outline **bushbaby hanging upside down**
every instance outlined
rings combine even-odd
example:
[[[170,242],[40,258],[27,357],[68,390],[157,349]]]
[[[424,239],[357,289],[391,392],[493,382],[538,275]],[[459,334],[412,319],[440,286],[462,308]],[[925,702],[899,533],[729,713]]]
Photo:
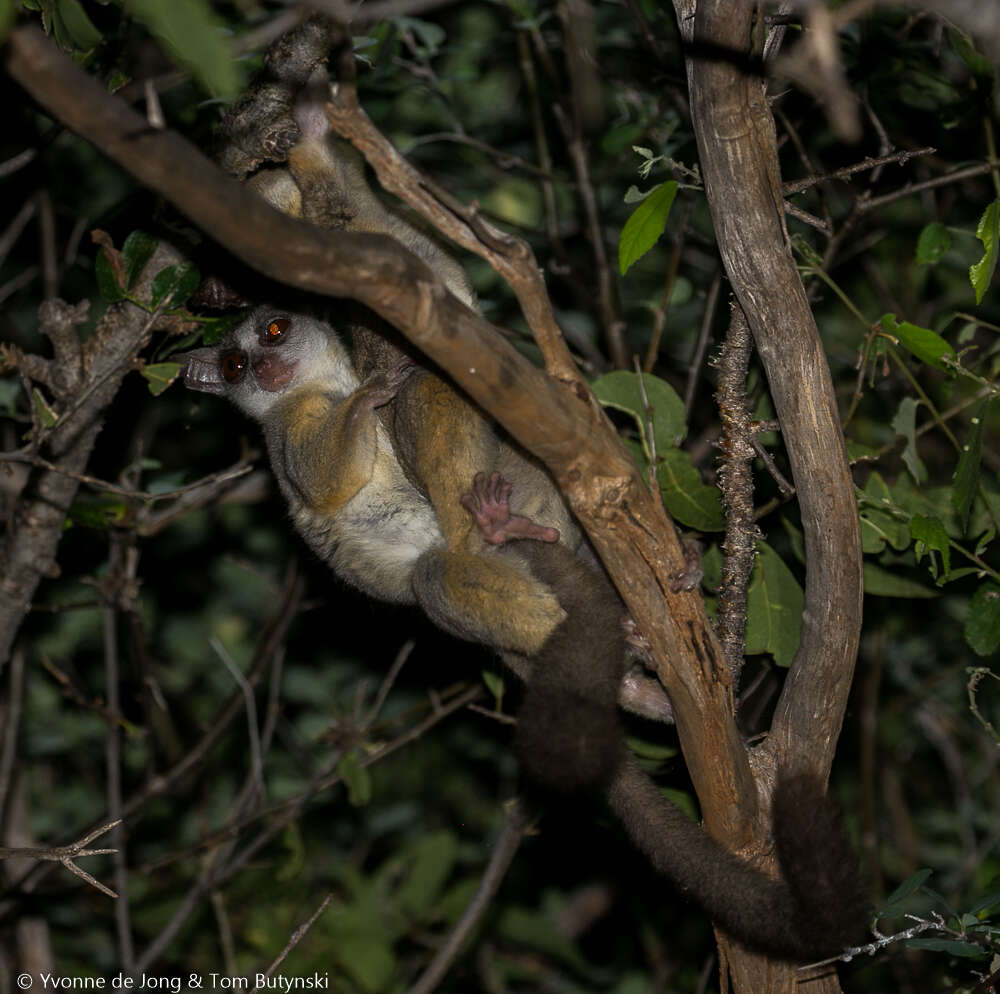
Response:
[[[662,795],[623,747],[618,698],[642,714],[664,717],[663,691],[627,671],[623,604],[586,545],[553,482],[537,464],[505,440],[482,412],[376,321],[343,316],[337,325],[353,338],[350,355],[332,326],[312,316],[261,307],[215,345],[182,356],[187,387],[226,396],[262,426],[272,466],[297,528],[316,553],[343,579],[378,599],[416,604],[438,625],[457,636],[493,647],[527,683],[518,721],[517,747],[531,777],[556,790],[601,787],[635,844],[665,874],[693,896],[728,934],[774,955],[803,960],[837,953],[862,931],[861,901],[852,859],[818,782],[805,778],[780,780],[774,798],[774,833],[783,879],[774,880],[727,851]],[[250,183],[278,209],[325,227],[390,234],[421,257],[457,297],[474,307],[473,295],[462,268],[411,221],[388,209],[369,187],[357,152],[331,136],[322,108],[329,89],[322,66],[291,102],[300,138],[288,153],[287,168],[261,171]],[[280,64],[271,64],[269,86],[283,85]]]
[[[626,660],[622,604],[603,571],[576,551],[577,531],[546,474],[496,436],[455,507],[438,508],[421,480],[405,470],[393,436],[418,427],[412,419],[393,418],[391,432],[377,412],[393,405],[427,373],[406,360],[360,377],[333,328],[314,317],[259,308],[215,346],[182,355],[186,386],[225,396],[261,424],[274,470],[296,526],[311,547],[341,577],[378,599],[419,604],[435,622],[457,635],[492,646],[528,678],[518,722],[517,749],[531,777],[558,791],[600,786],[636,844],[660,870],[692,894],[722,928],[748,944],[791,959],[835,954],[856,937],[859,923],[855,875],[838,826],[813,780],[779,782],[774,804],[775,836],[784,879],[775,881],[728,852],[661,795],[624,749],[616,703]],[[450,546],[444,520],[451,520],[456,546]],[[447,471],[447,450],[438,454],[443,473]],[[464,535],[456,525],[460,515],[469,524]]]

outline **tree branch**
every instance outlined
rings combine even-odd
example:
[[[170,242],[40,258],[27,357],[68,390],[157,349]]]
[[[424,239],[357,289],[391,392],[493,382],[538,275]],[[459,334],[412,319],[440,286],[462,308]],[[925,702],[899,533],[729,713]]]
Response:
[[[775,715],[771,735],[782,763],[805,762],[814,774],[828,775],[853,671],[861,623],[861,547],[855,499],[832,383],[817,328],[787,242],[774,125],[761,82],[725,60],[692,60],[689,64],[692,111],[703,177],[723,260],[764,365],[797,488],[805,535],[807,569],[802,640]],[[748,37],[755,4],[699,0],[694,28],[695,42],[738,49]]]
[[[225,176],[199,152],[175,134],[151,130],[142,119],[89,78],[36,29],[21,26],[9,36],[7,69],[49,112],[98,147],[147,186],[165,196],[232,253],[257,270],[290,285],[328,295],[354,297],[389,321],[446,371],[485,410],[549,467],[608,569],[650,646],[672,701],[685,754],[696,781],[714,770],[735,782],[729,797],[753,795],[734,786],[749,776],[745,753],[732,717],[732,696],[728,669],[696,592],[671,592],[672,577],[686,566],[677,533],[657,496],[651,494],[592,395],[578,379],[563,389],[512,349],[500,331],[449,294],[428,267],[388,236],[320,230],[279,214],[251,191]],[[740,804],[732,803],[716,812],[739,839]]]
[[[139,350],[150,340],[153,321],[149,313],[128,302],[109,307],[94,333],[81,348],[74,328],[85,319],[86,310],[53,300],[45,303],[40,310],[41,327],[53,343],[57,360],[27,367],[43,374],[58,406],[58,419],[51,428],[35,433],[34,445],[45,444],[55,468],[34,473],[20,498],[0,553],[0,664],[8,658],[13,640],[42,578],[51,573],[66,514],[79,488],[79,478],[87,464],[105,413]],[[180,258],[172,248],[163,244],[148,263],[132,291],[138,298],[148,298],[153,274]],[[7,355],[8,363],[33,359],[11,351]]]

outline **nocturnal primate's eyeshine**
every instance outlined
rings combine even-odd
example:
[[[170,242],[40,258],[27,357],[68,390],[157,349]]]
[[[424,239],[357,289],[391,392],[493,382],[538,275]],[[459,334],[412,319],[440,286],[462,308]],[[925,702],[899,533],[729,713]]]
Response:
[[[378,321],[358,319],[346,305],[338,328],[351,336],[351,353],[331,325],[310,315],[259,307],[215,345],[182,355],[187,387],[225,396],[261,425],[273,468],[296,527],[316,553],[343,579],[378,599],[418,605],[440,628],[496,649],[527,684],[517,732],[518,753],[531,777],[557,791],[600,786],[635,844],[657,867],[697,899],[723,929],[746,943],[776,955],[800,959],[833,955],[858,937],[861,901],[851,857],[818,783],[806,777],[779,782],[774,801],[775,838],[783,879],[774,880],[727,851],[663,797],[624,747],[617,703],[658,718],[668,710],[660,688],[628,680],[622,601],[586,546],[555,485],[539,465],[498,434],[495,426],[458,391],[402,348]],[[392,234],[424,259],[457,297],[475,306],[462,267],[408,221],[388,209],[369,189],[358,154],[330,136],[322,108],[327,86],[324,72],[315,74],[295,105],[301,140],[289,151],[288,168],[260,173],[251,182],[275,207],[323,226]]]

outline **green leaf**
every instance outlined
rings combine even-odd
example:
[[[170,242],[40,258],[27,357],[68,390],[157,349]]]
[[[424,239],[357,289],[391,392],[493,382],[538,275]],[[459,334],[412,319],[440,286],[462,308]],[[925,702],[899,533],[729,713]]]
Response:
[[[969,910],[969,914],[980,920],[996,907],[1000,906],[1000,892],[993,892],[988,894],[975,903]]]
[[[183,305],[199,285],[200,277],[198,269],[189,262],[166,267],[155,275],[151,285],[151,305],[156,308],[162,301],[165,309],[175,308]]]
[[[589,966],[574,942],[556,928],[552,916],[528,908],[509,906],[500,916],[496,927],[500,935],[509,941],[525,948],[537,951],[562,962],[575,970],[582,976],[587,975]]]
[[[781,515],[781,524],[789,541],[792,554],[800,564],[805,565],[806,559],[804,541],[804,534],[800,527],[795,523],[786,515]]]
[[[970,37],[963,32],[953,28],[948,28],[948,36],[954,50],[965,63],[973,75],[983,80],[992,81],[996,71],[991,61],[976,50]]]
[[[962,447],[952,482],[952,506],[964,535],[967,529],[973,502],[978,490],[982,439],[985,416],[989,401],[988,398],[982,401],[976,413],[971,419],[965,443]]]
[[[181,364],[174,362],[162,362],[164,363],[148,364],[143,366],[140,370],[141,374],[147,381],[150,392],[155,396],[159,395],[174,381],[181,369]]]
[[[791,663],[800,643],[803,604],[804,600],[802,590],[793,574],[777,554],[767,543],[760,541],[757,546],[758,552],[748,591],[746,637],[746,650],[748,654],[771,653],[778,665],[786,666]]]
[[[886,908],[899,903],[921,888],[930,877],[933,871],[927,867],[915,872],[896,888],[886,900]],[[883,917],[884,913],[880,911],[877,917]]]
[[[347,789],[349,802],[352,806],[359,807],[366,805],[370,800],[372,795],[372,787],[370,775],[367,769],[361,766],[355,754],[351,752],[346,754],[337,765],[336,772],[342,779]]]
[[[659,792],[666,801],[681,810],[692,822],[700,823],[701,819],[699,811],[693,795],[686,791],[673,788],[660,788]]]
[[[43,428],[51,428],[57,423],[59,416],[57,412],[51,406],[44,396],[36,386],[32,390],[33,407],[39,423]]]
[[[426,916],[432,904],[438,897],[454,866],[457,856],[457,840],[451,831],[440,830],[420,837],[407,854],[413,860],[409,875],[405,882],[396,892],[397,901],[400,907],[411,914],[422,918]]]
[[[224,23],[213,11],[207,0],[172,0],[168,3],[157,0],[125,0],[126,10],[147,27],[151,33],[161,39],[175,60],[186,68],[191,74],[208,92],[222,96],[234,96],[241,88],[242,74],[227,36]]]
[[[202,341],[206,346],[214,344],[222,338],[227,332],[244,318],[245,312],[232,315],[228,315],[201,321],[202,333]]]
[[[655,188],[642,202],[628,219],[622,231],[619,243],[619,272],[624,276],[630,266],[648,252],[663,233],[678,187],[677,181],[668,181]]]
[[[101,34],[93,24],[78,0],[58,0],[58,17],[65,32],[65,37],[70,43],[73,48],[83,52],[88,52],[97,46],[103,39]]]
[[[951,236],[946,226],[939,222],[932,222],[923,228],[919,236],[916,251],[916,260],[918,264],[931,265],[935,264],[951,249]]]
[[[602,152],[609,156],[615,156],[633,144],[635,140],[642,136],[647,126],[639,122],[630,122],[617,127],[612,127],[602,135],[600,143]]]
[[[954,356],[954,349],[944,339],[931,329],[921,327],[908,322],[897,323],[893,314],[886,314],[879,320],[883,330],[899,340],[899,342],[921,361],[944,371],[951,372],[942,360],[944,355]]]
[[[904,397],[900,403],[898,410],[892,421],[891,426],[897,435],[905,438],[906,442],[902,456],[903,461],[916,483],[923,483],[927,481],[927,470],[917,453],[915,432],[916,411],[920,402],[911,397]]]
[[[725,518],[718,490],[704,483],[689,454],[681,449],[672,448],[664,452],[657,468],[657,478],[665,505],[674,519],[683,525],[700,532],[721,531],[725,528]]]
[[[4,40],[14,20],[16,13],[16,4],[15,0],[0,0],[0,43]]]
[[[940,519],[923,515],[914,515],[910,522],[910,534],[915,543],[914,550],[917,565],[926,551],[929,557],[929,568],[931,575],[937,578],[938,574],[937,564],[932,553],[938,552],[943,566],[943,577],[947,578],[950,572],[950,549],[948,536],[944,526]]]
[[[978,538],[975,546],[974,553],[977,557],[982,557],[988,547],[992,542],[996,536],[996,529],[991,527]]]
[[[640,758],[654,762],[661,763],[676,756],[679,750],[675,746],[643,739],[633,736],[628,736],[626,742],[629,749]]]
[[[140,230],[135,230],[128,235],[122,248],[122,255],[126,269],[126,289],[131,290],[137,278],[156,250],[157,241],[152,235]]]
[[[162,494],[181,489],[187,480],[187,472],[183,469],[168,473],[162,474],[150,479],[145,488],[150,494]]]
[[[107,494],[79,496],[73,501],[67,515],[68,521],[76,525],[105,532],[111,524],[120,524],[124,522],[128,512],[127,502],[120,497]]]
[[[0,377],[0,412],[10,418],[15,418],[17,409],[16,405],[23,388],[20,380],[12,376]]]
[[[702,580],[702,587],[710,591],[717,591],[721,585],[722,567],[722,554],[717,544],[711,544],[703,553],[701,558],[703,575]],[[706,601],[706,608],[710,610],[715,600],[709,597]]]
[[[875,554],[883,551],[887,543],[898,552],[906,549],[910,543],[908,516],[904,520],[891,509],[891,492],[879,473],[873,472],[859,495],[860,515],[863,551],[867,554]]]
[[[970,601],[964,625],[964,636],[967,643],[979,656],[986,656],[992,654],[1000,644],[1000,584],[991,580],[982,584],[977,590]]]
[[[292,881],[299,877],[308,864],[307,852],[302,836],[300,823],[292,822],[285,827],[280,838],[286,851],[285,858],[275,872],[275,879],[283,883]]]
[[[995,272],[997,262],[998,244],[1000,240],[1000,200],[994,200],[985,210],[977,226],[976,236],[984,246],[984,255],[979,262],[970,267],[969,274],[970,281],[975,291],[976,303],[980,303],[991,283]]]
[[[363,994],[374,994],[385,990],[396,969],[396,960],[390,939],[383,935],[374,934],[362,921],[356,931],[349,931],[346,922],[332,945],[333,949],[331,954],[340,967],[351,979],[355,986],[346,989],[359,991]]]
[[[988,950],[979,945],[950,939],[914,938],[906,940],[907,948],[914,948],[945,952],[955,956],[970,958],[983,958],[990,954]]]
[[[647,436],[648,422],[652,420],[654,441],[657,453],[661,455],[681,442],[686,434],[686,421],[683,401],[670,384],[651,374],[643,374],[640,381],[639,375],[626,371],[616,371],[600,377],[590,385],[600,404],[628,413],[634,417],[644,442],[647,460],[650,454],[650,441]],[[643,400],[643,391],[649,406],[648,412]]]
[[[115,274],[114,270],[105,253],[101,250],[95,258],[95,274],[99,292],[104,299],[109,302],[116,302],[125,298],[125,291],[120,285]]]
[[[502,706],[502,702],[505,689],[505,682],[503,676],[494,670],[484,669],[481,674],[484,682],[488,690],[494,699],[496,708],[499,710]]]
[[[446,31],[438,25],[431,22],[411,17],[401,16],[395,19],[397,24],[400,28],[411,32],[419,43],[424,55],[431,56],[436,56],[447,39]]]
[[[938,592],[916,581],[889,571],[871,562],[865,562],[863,566],[863,575],[864,591],[866,595],[919,599],[929,599],[939,596]]]
[[[846,439],[846,448],[849,462],[853,465],[857,463],[876,460],[879,456],[878,450],[872,446],[849,439]]]

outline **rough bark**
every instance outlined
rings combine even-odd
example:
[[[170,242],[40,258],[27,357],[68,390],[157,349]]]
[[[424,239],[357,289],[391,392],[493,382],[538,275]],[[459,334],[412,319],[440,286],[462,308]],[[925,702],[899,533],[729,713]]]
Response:
[[[150,314],[126,301],[109,308],[94,334],[82,348],[76,342],[76,362],[72,364],[59,354],[70,349],[69,337],[77,334],[72,320],[50,315],[49,325],[63,330],[48,334],[55,344],[56,358],[51,365],[53,392],[61,402],[59,419],[44,443],[44,453],[55,469],[34,469],[15,507],[0,553],[0,665],[8,658],[14,639],[43,577],[58,574],[55,557],[65,517],[80,485],[73,475],[83,473],[102,425],[105,413],[140,349],[148,342],[153,329]],[[148,299],[153,275],[180,258],[170,246],[162,246],[144,269],[132,292],[140,299]],[[51,301],[42,308],[67,308],[61,301]]]
[[[702,173],[716,231],[717,241],[730,282],[753,334],[767,377],[798,493],[805,538],[807,573],[801,646],[791,668],[774,717],[770,737],[759,757],[762,769],[774,765],[828,775],[850,687],[860,633],[862,592],[860,535],[853,489],[828,365],[785,232],[774,123],[766,101],[761,77],[747,72],[747,60],[693,57],[687,61],[692,113]],[[687,0],[677,4],[682,33],[695,52],[749,52],[755,3],[751,0]],[[783,964],[772,964],[731,946],[723,952],[736,991],[792,990],[801,976]],[[832,973],[809,988],[832,992],[840,989]]]

